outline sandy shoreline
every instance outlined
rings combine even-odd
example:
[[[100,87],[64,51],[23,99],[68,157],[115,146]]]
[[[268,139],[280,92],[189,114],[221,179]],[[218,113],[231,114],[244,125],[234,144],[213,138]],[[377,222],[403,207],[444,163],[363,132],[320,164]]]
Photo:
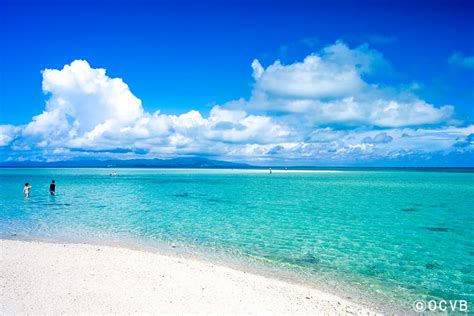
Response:
[[[81,244],[58,244],[32,241],[0,240],[0,314],[115,313],[266,313],[357,314],[361,315],[374,314],[373,310],[316,289],[269,278],[194,259],[177,257],[116,247]]]

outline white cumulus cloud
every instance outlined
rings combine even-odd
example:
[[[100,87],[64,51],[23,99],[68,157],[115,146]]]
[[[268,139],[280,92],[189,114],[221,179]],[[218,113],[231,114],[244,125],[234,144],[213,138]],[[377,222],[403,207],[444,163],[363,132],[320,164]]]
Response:
[[[352,49],[342,42],[337,42],[324,48],[317,54],[313,54],[305,58],[303,62],[285,65],[277,61],[265,69],[256,59],[252,64],[256,81],[252,96],[248,104],[248,108],[272,112],[299,113],[311,118],[314,125],[340,124],[345,125],[363,125],[383,127],[397,127],[436,124],[449,121],[453,113],[453,106],[445,105],[439,108],[420,99],[409,90],[402,90],[395,93],[395,89],[386,89],[365,80],[364,76],[368,76],[379,69],[388,69],[388,64],[381,54],[365,45]]]
[[[371,82],[370,78],[379,71],[390,69],[382,54],[366,45],[351,48],[342,42],[337,42],[307,57],[301,62],[285,65],[278,61],[264,68],[257,59],[251,64],[255,81],[251,97],[214,106],[206,116],[194,109],[182,114],[163,114],[159,111],[152,113],[145,111],[141,102],[122,79],[109,77],[104,69],[91,67],[85,60],[76,60],[60,69],[47,69],[43,71],[43,90],[47,96],[44,110],[23,126],[0,125],[1,158],[5,160],[17,159],[44,160],[72,159],[80,156],[94,158],[137,158],[171,157],[183,155],[212,155],[222,159],[264,164],[273,161],[318,164],[387,158],[394,159],[419,153],[433,154],[472,151],[474,125],[464,126],[454,118],[454,107],[449,105],[437,107],[416,96],[413,89],[385,86]]]
[[[25,135],[35,135],[40,134],[46,136],[57,137],[81,135],[85,133],[91,132],[95,129],[104,129],[106,125],[124,125],[132,122],[143,114],[143,109],[140,100],[132,94],[127,85],[119,78],[109,78],[106,74],[105,69],[92,69],[85,60],[75,60],[69,65],[64,66],[63,70],[47,69],[43,71],[43,91],[51,97],[47,100],[45,112],[34,117],[32,122],[28,124],[24,131]]]

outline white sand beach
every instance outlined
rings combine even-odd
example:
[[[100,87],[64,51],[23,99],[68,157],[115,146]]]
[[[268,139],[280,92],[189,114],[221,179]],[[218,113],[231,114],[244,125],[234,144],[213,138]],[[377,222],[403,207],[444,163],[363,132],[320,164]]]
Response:
[[[262,313],[349,314],[361,315],[376,314],[373,310],[319,290],[216,265],[196,259],[183,258],[124,248],[83,244],[64,244],[7,240],[0,240],[0,315],[17,314],[140,313],[243,313],[251,314]]]

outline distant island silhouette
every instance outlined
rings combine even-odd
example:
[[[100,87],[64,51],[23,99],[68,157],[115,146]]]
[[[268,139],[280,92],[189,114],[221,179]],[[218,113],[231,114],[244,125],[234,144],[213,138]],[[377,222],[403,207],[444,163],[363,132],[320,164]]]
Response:
[[[248,164],[206,159],[208,158],[190,157],[181,157],[183,158],[163,159],[140,159],[118,160],[72,160],[48,162],[42,161],[14,161],[0,162],[0,167],[82,167],[99,167],[104,168],[108,167],[113,168],[127,167],[148,168],[251,168],[255,167]]]

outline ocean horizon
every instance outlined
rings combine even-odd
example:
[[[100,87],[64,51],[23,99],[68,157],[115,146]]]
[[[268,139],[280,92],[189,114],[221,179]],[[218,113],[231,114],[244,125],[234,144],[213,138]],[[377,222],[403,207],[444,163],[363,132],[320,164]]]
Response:
[[[77,242],[134,245],[206,258],[328,289],[333,292],[395,310],[410,310],[414,300],[445,299],[473,301],[474,288],[473,264],[474,252],[473,235],[474,217],[470,205],[474,198],[474,174],[470,168],[421,170],[398,168],[363,168],[275,169],[271,175],[267,169],[173,169],[117,168],[117,176],[111,176],[111,168],[0,168],[0,237],[6,239],[45,240],[55,242]],[[25,182],[32,184],[30,199],[23,198],[21,190]],[[49,196],[48,185],[53,178],[57,184],[57,196]]]

